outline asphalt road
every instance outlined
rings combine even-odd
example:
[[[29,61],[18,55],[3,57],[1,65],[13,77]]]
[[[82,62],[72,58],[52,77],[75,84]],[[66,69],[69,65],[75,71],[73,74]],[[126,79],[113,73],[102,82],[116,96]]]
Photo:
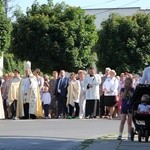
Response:
[[[80,142],[86,139],[91,139],[100,137],[104,135],[118,133],[119,120],[97,119],[89,119],[84,120],[76,119],[68,120],[70,119],[52,119],[46,120],[42,119],[44,120],[0,120],[0,150],[24,150],[22,149],[29,150],[73,150],[75,146],[76,147],[82,143]]]

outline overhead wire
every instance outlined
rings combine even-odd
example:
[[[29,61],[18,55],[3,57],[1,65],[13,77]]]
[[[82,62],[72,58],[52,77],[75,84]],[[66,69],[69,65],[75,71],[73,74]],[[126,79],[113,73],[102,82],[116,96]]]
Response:
[[[108,1],[101,3],[99,3],[95,4],[82,7],[84,9],[90,7],[96,6],[102,4],[106,4],[117,0],[108,0]]]
[[[136,0],[134,1],[133,1],[129,3],[122,5],[116,8],[110,9],[102,12],[96,13],[93,15],[97,15],[101,14],[112,11],[113,10],[114,10],[124,7],[124,6],[128,6],[137,2],[141,0]]]

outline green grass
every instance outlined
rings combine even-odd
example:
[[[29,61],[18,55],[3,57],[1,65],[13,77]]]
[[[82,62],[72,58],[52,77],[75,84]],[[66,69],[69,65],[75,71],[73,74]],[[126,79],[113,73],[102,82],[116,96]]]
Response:
[[[71,149],[74,150],[84,150],[89,147],[89,146],[95,142],[98,142],[108,140],[117,140],[117,134],[115,133],[111,133],[100,137],[96,139],[87,139],[82,142],[81,141],[81,145],[76,147],[77,148]],[[121,144],[122,140],[121,139],[118,145],[117,144],[116,150],[119,150],[119,148]]]
[[[89,146],[89,145],[93,144],[95,139],[88,139],[84,140],[81,144],[81,150],[83,150]]]
[[[104,136],[99,137],[97,140],[106,140],[104,139],[108,140],[106,139],[113,140],[117,138],[117,135],[114,133],[109,134]]]

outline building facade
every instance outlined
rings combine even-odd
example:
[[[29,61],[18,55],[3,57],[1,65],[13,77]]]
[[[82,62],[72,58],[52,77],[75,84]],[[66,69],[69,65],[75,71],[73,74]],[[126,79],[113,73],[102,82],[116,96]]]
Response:
[[[136,13],[141,12],[149,13],[150,15],[150,9],[142,9],[139,7],[129,7],[125,8],[108,8],[92,9],[85,9],[86,14],[95,15],[95,17],[96,15],[95,24],[98,30],[100,28],[101,24],[103,21],[108,19],[110,14],[115,13],[117,13],[123,16],[130,16]]]

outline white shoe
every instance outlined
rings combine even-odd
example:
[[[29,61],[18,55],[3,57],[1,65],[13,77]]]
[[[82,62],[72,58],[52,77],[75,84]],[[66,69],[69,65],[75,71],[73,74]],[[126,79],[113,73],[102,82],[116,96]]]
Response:
[[[13,120],[19,120],[19,118],[15,117],[13,117]]]

